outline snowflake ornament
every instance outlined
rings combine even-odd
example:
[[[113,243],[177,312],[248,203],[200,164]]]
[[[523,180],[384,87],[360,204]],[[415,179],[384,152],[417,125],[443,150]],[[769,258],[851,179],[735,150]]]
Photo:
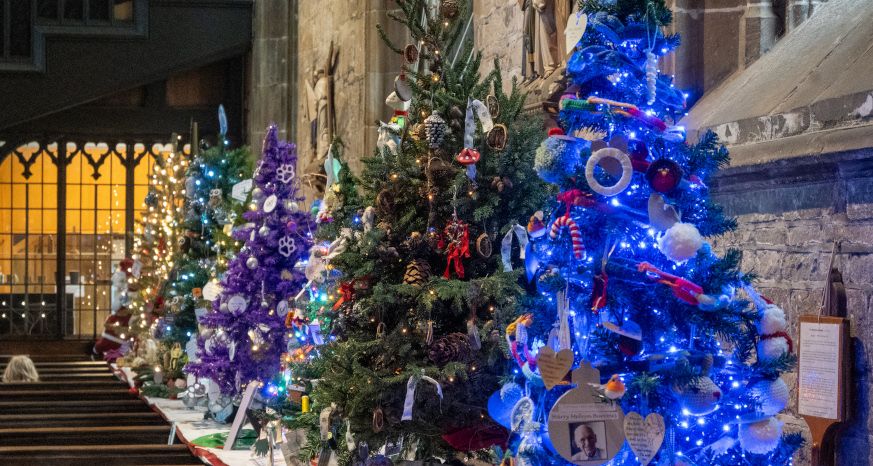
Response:
[[[297,247],[295,241],[292,237],[286,235],[279,239],[278,248],[279,253],[286,258],[292,255],[296,251]]]
[[[284,183],[288,183],[294,179],[296,175],[294,166],[290,164],[282,164],[277,168],[276,173],[277,177],[280,181]]]

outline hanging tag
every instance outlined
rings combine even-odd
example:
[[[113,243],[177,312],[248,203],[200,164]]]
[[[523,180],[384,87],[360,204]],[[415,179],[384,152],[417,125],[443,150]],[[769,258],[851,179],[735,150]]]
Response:
[[[567,290],[565,289],[557,294],[559,322],[558,339],[558,351],[566,349],[571,349],[571,340],[569,322],[569,299],[567,295]]]

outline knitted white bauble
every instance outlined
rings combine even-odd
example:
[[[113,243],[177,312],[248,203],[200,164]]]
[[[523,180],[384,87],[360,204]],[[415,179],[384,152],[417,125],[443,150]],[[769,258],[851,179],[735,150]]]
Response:
[[[778,306],[774,304],[767,304],[762,313],[760,320],[757,324],[758,334],[765,335],[786,331],[787,327],[785,312]]]
[[[760,340],[757,346],[758,358],[761,360],[771,360],[776,359],[789,352],[789,345],[787,340],[783,337],[774,337],[776,338],[771,338]]]
[[[738,431],[738,435],[741,448],[744,450],[754,454],[765,454],[770,452],[776,448],[781,440],[783,423],[778,420],[774,417],[769,418],[756,422],[748,424],[740,424]]]
[[[775,380],[762,380],[753,384],[750,388],[750,393],[757,401],[761,403],[760,410],[763,414],[771,416],[779,413],[786,407],[789,401],[790,395],[788,386],[780,377]]]
[[[658,246],[662,253],[668,258],[677,263],[682,263],[694,257],[703,244],[703,238],[697,228],[692,224],[679,222],[675,224],[661,235],[658,239]]]

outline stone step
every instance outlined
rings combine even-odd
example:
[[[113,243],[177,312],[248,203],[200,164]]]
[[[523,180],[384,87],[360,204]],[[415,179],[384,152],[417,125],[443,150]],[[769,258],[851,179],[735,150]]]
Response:
[[[186,445],[143,445],[129,444],[127,445],[72,445],[60,447],[51,445],[0,447],[0,464],[72,466],[94,465],[107,466],[165,465],[169,464],[188,465],[203,464],[190,453]]]
[[[168,425],[152,426],[84,426],[73,429],[66,427],[32,427],[0,428],[0,447],[35,445],[53,445],[57,446],[78,445],[120,445],[147,444],[166,444],[168,440],[171,429]]]
[[[19,389],[18,384],[4,385],[4,389],[0,391],[0,395],[4,402],[9,401],[40,401],[49,404],[63,400],[75,400],[79,401],[90,400],[102,400],[106,401],[117,400],[131,400],[140,401],[133,396],[126,388],[86,389],[66,389],[61,391],[53,390]]]
[[[139,412],[150,411],[149,407],[142,401],[136,398],[108,400],[63,400],[47,402],[46,400],[32,401],[10,401],[5,396],[0,399],[0,415],[13,414],[83,413],[128,412]]]
[[[132,425],[166,425],[164,419],[156,412],[150,411],[146,412],[67,413],[63,414],[56,413],[40,414],[12,414],[0,415],[0,428],[41,427],[71,427]]]

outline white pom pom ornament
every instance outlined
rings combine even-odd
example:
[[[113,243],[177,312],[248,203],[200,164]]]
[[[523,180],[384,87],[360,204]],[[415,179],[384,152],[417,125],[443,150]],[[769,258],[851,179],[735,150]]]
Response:
[[[785,337],[779,336],[760,340],[757,346],[758,359],[764,361],[777,359],[783,355],[790,352],[791,348],[788,341]]]
[[[675,224],[667,230],[658,239],[658,244],[659,248],[666,257],[677,263],[682,263],[696,256],[697,252],[703,245],[703,238],[697,228],[693,224],[679,222]]]
[[[757,325],[758,333],[762,335],[768,335],[786,331],[787,327],[786,317],[784,311],[778,306],[774,304],[766,304],[762,312],[761,318]]]
[[[789,401],[790,395],[788,386],[780,377],[775,380],[762,380],[753,384],[750,388],[750,394],[761,404],[760,408],[760,412],[766,415],[771,416],[775,415],[782,411],[787,405]]]
[[[770,417],[757,422],[746,424],[740,424],[738,431],[738,436],[741,448],[746,451],[755,454],[766,454],[774,450],[778,445],[782,435],[782,429],[783,423],[778,420],[774,417]]]

